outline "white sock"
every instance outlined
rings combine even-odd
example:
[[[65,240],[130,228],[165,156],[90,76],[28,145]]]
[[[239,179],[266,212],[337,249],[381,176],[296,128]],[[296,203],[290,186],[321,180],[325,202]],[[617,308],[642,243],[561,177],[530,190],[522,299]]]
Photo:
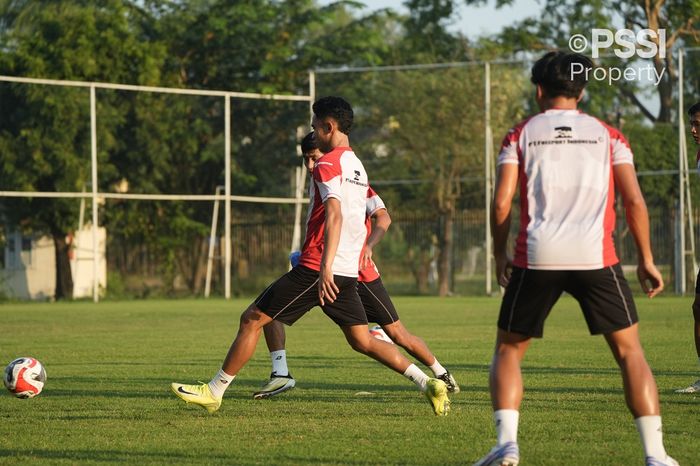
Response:
[[[646,456],[650,456],[663,461],[667,455],[663,445],[661,416],[652,416],[642,416],[635,419],[635,421]]]
[[[517,442],[517,434],[519,418],[519,411],[510,409],[494,410],[493,417],[497,433],[497,444],[500,446],[508,442]]]
[[[235,377],[224,372],[221,368],[208,385],[210,390],[212,394],[215,398],[222,398],[225,391],[229,386]]]
[[[421,391],[425,391],[427,382],[429,378],[427,375],[414,364],[411,364],[405,371],[403,374],[404,376],[413,382],[419,387]]]
[[[431,365],[429,367],[432,371],[435,376],[438,377],[442,375],[448,371],[438,362],[437,358],[435,358],[435,362]]]
[[[285,376],[289,374],[286,358],[286,350],[282,350],[274,351],[270,352],[270,355],[272,363],[272,373],[274,373],[281,376]]]

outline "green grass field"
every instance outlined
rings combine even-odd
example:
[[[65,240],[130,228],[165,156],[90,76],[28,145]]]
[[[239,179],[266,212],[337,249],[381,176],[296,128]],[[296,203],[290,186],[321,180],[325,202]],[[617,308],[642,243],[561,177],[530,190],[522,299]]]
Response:
[[[499,303],[498,298],[410,298],[394,299],[405,324],[414,333],[423,337],[444,365],[454,373],[463,388],[453,399],[451,415],[438,419],[414,386],[401,376],[351,350],[334,324],[317,308],[288,330],[288,360],[298,388],[276,398],[257,401],[250,396],[270,374],[269,358],[264,342],[228,391],[220,411],[210,416],[201,408],[186,405],[170,393],[169,382],[207,381],[218,369],[238,326],[238,317],[248,301],[194,300],[0,305],[0,361],[3,365],[19,356],[34,356],[44,363],[48,377],[44,392],[35,399],[18,400],[5,391],[0,398],[0,464],[314,464],[386,464],[427,465],[472,464],[496,441],[486,381]],[[643,465],[643,453],[632,419],[624,404],[619,373],[602,337],[590,337],[576,303],[567,297],[560,302],[548,320],[543,340],[534,342],[523,365],[526,389],[522,410],[519,437],[522,465]],[[672,393],[699,377],[692,341],[690,298],[670,298],[638,299],[643,343],[660,389],[667,450],[683,465],[700,465],[700,396]]]

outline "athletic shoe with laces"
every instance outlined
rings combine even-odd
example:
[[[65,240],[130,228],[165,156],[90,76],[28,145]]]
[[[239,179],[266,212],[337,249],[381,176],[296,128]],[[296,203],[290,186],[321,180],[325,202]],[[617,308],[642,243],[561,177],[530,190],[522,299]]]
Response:
[[[517,466],[519,462],[519,448],[517,442],[507,442],[502,445],[494,447],[490,452],[474,464],[472,466]]]
[[[450,393],[455,393],[455,394],[460,392],[460,388],[455,379],[449,371],[448,371],[441,375],[435,378],[442,380],[446,384],[447,388]]]
[[[675,391],[677,393],[700,393],[700,379],[698,379],[698,380],[689,386]]]
[[[429,378],[426,384],[426,388],[425,395],[429,402],[436,416],[446,416],[450,409],[450,401],[447,394],[448,393],[448,389],[445,383],[441,380],[434,378]]]
[[[253,398],[258,399],[269,398],[291,389],[295,386],[295,381],[291,374],[283,375],[277,375],[275,372],[271,373],[269,381],[258,391],[254,393]]]
[[[221,398],[215,398],[211,393],[208,384],[202,383],[199,385],[190,385],[175,383],[171,383],[171,390],[180,398],[189,404],[192,403],[200,406],[207,410],[210,414],[218,410],[221,405]]]
[[[679,466],[679,464],[676,460],[671,457],[667,455],[664,460],[660,460],[654,457],[647,456],[645,462],[646,466]]]

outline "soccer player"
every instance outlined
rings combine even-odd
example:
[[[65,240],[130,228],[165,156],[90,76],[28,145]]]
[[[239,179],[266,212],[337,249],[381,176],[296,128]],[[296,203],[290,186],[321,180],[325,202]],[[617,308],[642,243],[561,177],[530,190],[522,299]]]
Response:
[[[576,109],[587,83],[583,74],[572,75],[572,67],[592,68],[594,64],[586,57],[575,53],[549,52],[536,62],[531,71],[531,81],[536,87],[536,100],[542,112],[513,127],[505,137],[498,158],[498,169],[491,217],[498,283],[506,288],[499,314],[496,344],[489,377],[491,397],[498,444],[475,465],[517,465],[519,461],[517,434],[523,386],[520,364],[532,338],[542,338],[545,319],[564,290],[579,302],[591,334],[603,334],[621,370],[626,403],[634,418],[645,452],[647,466],[678,465],[667,453],[663,445],[657,387],[641,346],[638,333],[638,318],[630,289],[624,277],[613,244],[615,188],[622,197],[629,228],[636,242],[638,257],[637,274],[643,289],[650,298],[663,291],[663,280],[653,261],[649,238],[648,213],[637,180],[629,145],[621,132]],[[506,251],[506,243],[510,226],[511,204],[517,188],[520,194],[520,229],[512,262]]]
[[[241,315],[238,332],[219,371],[208,384],[190,385],[171,383],[171,390],[184,401],[202,406],[211,414],[220,408],[224,392],[252,356],[264,326],[275,319],[290,326],[317,304],[339,326],[353,349],[375,359],[414,382],[425,395],[436,415],[446,415],[449,409],[447,387],[443,381],[430,378],[401,354],[395,346],[371,337],[367,330],[367,319],[357,292],[358,263],[366,237],[365,219],[368,177],[362,164],[349,146],[349,135],[353,120],[352,107],[342,98],[330,96],[319,99],[313,106],[312,126],[318,146],[325,154],[316,164],[313,174],[314,188],[307,224],[306,236],[299,264],[265,289]]]
[[[372,250],[384,235],[391,223],[391,219],[382,200],[370,187],[369,189],[366,212],[369,235],[361,259],[358,282],[358,292],[369,322],[377,322],[394,342],[431,369],[435,377],[445,382],[449,392],[458,393],[460,389],[451,373],[442,366],[422,339],[410,333],[400,320],[396,310],[382,282],[375,264],[372,259]],[[285,345],[286,337],[283,325],[277,321],[273,321],[264,327],[265,340],[269,350],[272,363],[272,370],[269,381],[258,391],[253,394],[255,399],[272,397],[294,387],[296,383],[287,366]],[[311,175],[315,162],[323,155],[313,138],[313,133],[309,133],[302,141],[301,147],[305,165]],[[371,218],[375,218],[375,227],[371,228]],[[297,265],[292,258],[292,266]]]
[[[696,279],[695,298],[692,306],[694,321],[694,337],[696,352],[698,359],[700,365],[700,271]],[[700,144],[700,101],[689,108],[688,112],[690,120],[690,132],[696,144]],[[700,393],[700,378],[686,388],[676,390],[677,393]],[[700,149],[696,157],[697,168],[700,172]]]

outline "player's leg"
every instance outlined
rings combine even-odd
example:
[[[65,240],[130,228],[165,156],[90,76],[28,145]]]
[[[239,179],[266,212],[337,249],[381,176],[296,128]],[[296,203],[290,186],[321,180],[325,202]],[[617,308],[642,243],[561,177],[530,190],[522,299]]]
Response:
[[[495,349],[489,373],[489,385],[493,411],[504,410],[519,410],[524,390],[521,369],[521,362],[531,341],[529,336],[498,329]]]
[[[660,412],[657,387],[650,368],[645,358],[638,334],[638,323],[630,327],[607,334],[605,337],[621,370],[626,402],[629,409],[635,418],[642,416],[658,416]]]
[[[660,465],[678,465],[675,461],[667,455],[663,444],[662,429],[657,387],[653,375],[644,355],[638,335],[638,324],[607,334],[605,337],[621,370],[626,402],[628,407],[634,418],[645,452],[647,464]]]
[[[697,357],[698,357],[698,364],[700,364],[700,272],[696,281],[696,292],[694,301],[692,306],[694,322],[694,339]],[[677,393],[700,393],[700,378],[690,385],[684,388],[676,390]]]
[[[591,334],[603,334],[621,370],[626,403],[634,418],[647,458],[647,464],[666,465],[678,464],[667,455],[663,445],[657,386],[643,352],[638,333],[638,316],[630,289],[619,263],[613,266],[597,270],[576,271],[566,289],[579,301]]]
[[[696,294],[695,299],[693,305],[694,329],[694,338],[696,350],[696,353],[698,357],[698,362],[700,365],[700,295]]]
[[[241,369],[253,355],[263,327],[274,319],[290,325],[319,302],[315,287],[318,280],[318,271],[299,266],[287,273],[263,291],[241,316],[237,334],[218,373],[213,377],[209,384],[194,385],[172,384],[171,389],[181,398],[187,402],[197,404],[205,408],[211,413],[219,408],[224,392]]]
[[[334,276],[334,281],[340,290],[334,302],[322,306],[323,311],[341,328],[348,342],[353,349],[378,361],[414,382],[425,394],[431,404],[436,415],[446,415],[449,410],[449,400],[447,396],[447,388],[443,381],[430,378],[401,354],[396,345],[390,344],[372,337],[367,330],[367,318],[361,301],[357,291],[357,280],[349,277]]]
[[[389,368],[401,374],[416,384],[419,389],[424,393],[436,415],[447,415],[450,408],[450,401],[447,394],[448,390],[444,382],[435,378],[430,378],[420,369],[400,353],[397,346],[377,339],[371,336],[367,330],[367,323],[356,325],[343,325],[341,328],[350,346],[356,351],[372,358]]]
[[[455,379],[440,363],[423,340],[409,332],[400,320],[394,305],[380,278],[372,282],[358,282],[358,292],[369,321],[378,323],[391,339],[395,343],[403,348],[419,361],[431,369],[435,377],[445,382],[450,392],[458,393],[460,389]]]
[[[474,464],[477,466],[516,466],[519,461],[519,449],[517,441],[517,436],[519,420],[519,410],[524,390],[521,369],[520,365],[531,340],[528,336],[498,329],[496,344],[489,375],[489,385],[493,411],[493,417],[497,434],[497,444],[491,451]]]
[[[403,348],[419,361],[431,369],[435,377],[446,383],[449,392],[457,393],[461,390],[453,375],[437,360],[423,339],[409,332],[400,320],[396,321],[388,324],[380,324],[382,328],[395,344]]]
[[[271,397],[287,391],[295,386],[295,381],[288,369],[285,350],[286,336],[284,326],[281,322],[273,321],[263,327],[265,339],[270,355],[272,364],[272,368],[269,380],[257,391],[253,395],[254,399],[259,399]]]
[[[219,409],[223,395],[226,390],[240,370],[252,356],[257,345],[262,327],[271,321],[270,317],[261,312],[253,302],[242,314],[240,318],[238,333],[229,350],[221,369],[214,376],[208,384],[189,384],[171,383],[171,389],[176,395],[188,403],[196,404],[206,409],[210,414]]]
[[[524,387],[520,365],[532,337],[541,337],[543,333],[544,323],[551,309],[561,294],[566,272],[521,269],[516,267],[513,271],[500,308],[496,344],[489,374],[489,384],[493,410],[493,416],[497,437],[497,444],[487,454],[473,465],[478,466],[516,466],[519,462],[519,450],[517,439],[519,420],[519,409],[523,396]]]

